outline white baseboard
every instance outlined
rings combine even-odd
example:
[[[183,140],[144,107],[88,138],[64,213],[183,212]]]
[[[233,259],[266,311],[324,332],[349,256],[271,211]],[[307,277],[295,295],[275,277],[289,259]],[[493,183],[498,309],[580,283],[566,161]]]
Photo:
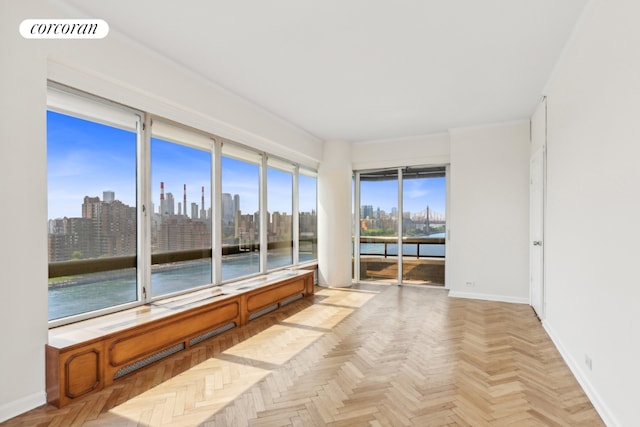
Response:
[[[607,406],[582,369],[581,364],[577,362],[567,350],[560,340],[558,336],[548,322],[543,320],[542,325],[561,355],[567,365],[600,416],[605,424],[610,427],[620,426],[610,410]]]
[[[0,405],[0,423],[42,405],[46,403],[46,392],[39,392],[4,404]]]
[[[473,293],[450,290],[449,293],[449,297],[460,298],[474,299],[491,301],[500,302],[515,303],[520,304],[529,304],[529,297],[514,297],[501,295],[497,295],[478,293]]]

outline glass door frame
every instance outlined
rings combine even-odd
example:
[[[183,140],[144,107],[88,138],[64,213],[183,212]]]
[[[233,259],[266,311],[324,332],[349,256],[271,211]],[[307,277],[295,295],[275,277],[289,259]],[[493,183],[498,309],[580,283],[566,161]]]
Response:
[[[365,174],[377,171],[389,170],[387,171],[395,170],[397,174],[398,194],[398,216],[396,228],[397,240],[397,261],[398,269],[396,285],[403,285],[403,241],[404,227],[403,214],[404,210],[403,201],[403,180],[404,182],[403,172],[406,167],[371,169],[369,170],[359,170],[353,172],[354,180],[353,224],[353,283],[361,283],[360,259],[361,219],[361,174]],[[427,166],[425,167],[443,168],[445,179],[445,211],[448,210],[449,203],[449,166],[435,166]],[[447,228],[445,240],[448,240],[449,233]],[[445,249],[445,260],[446,258],[446,247]]]
[[[354,268],[353,281],[359,284],[361,280],[360,273],[360,240],[361,236],[360,229],[361,217],[360,213],[361,209],[361,182],[360,178],[362,173],[366,174],[375,170],[365,170],[361,171],[354,171],[354,221],[353,225],[354,229],[354,242],[353,246],[354,262]],[[403,195],[402,190],[403,174],[403,168],[385,168],[379,170],[396,170],[397,174],[398,194],[398,199],[397,203],[399,213],[396,226],[397,242],[397,265],[398,267],[397,280],[398,285],[402,284],[403,268],[402,270],[403,247],[402,243],[403,227],[402,215],[403,209]]]

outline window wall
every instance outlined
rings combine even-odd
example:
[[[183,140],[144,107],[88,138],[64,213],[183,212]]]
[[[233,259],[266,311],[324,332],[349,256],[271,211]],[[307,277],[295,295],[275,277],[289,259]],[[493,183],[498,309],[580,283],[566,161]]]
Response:
[[[161,298],[211,286],[221,285],[276,269],[294,267],[301,261],[311,261],[316,258],[315,173],[312,169],[300,175],[298,165],[178,124],[52,83],[48,91],[47,134],[48,163],[49,321],[55,326],[150,302]],[[303,195],[299,197],[298,184],[302,186]]]

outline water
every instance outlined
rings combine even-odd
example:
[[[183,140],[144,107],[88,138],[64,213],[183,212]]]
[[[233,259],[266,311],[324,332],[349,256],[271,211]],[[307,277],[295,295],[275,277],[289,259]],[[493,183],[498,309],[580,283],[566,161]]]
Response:
[[[85,275],[77,284],[49,288],[49,320],[53,320],[128,303],[138,300],[135,269]],[[151,296],[155,297],[172,294],[212,283],[211,274],[211,258],[154,267],[151,274]],[[222,263],[222,280],[226,281],[258,273],[260,260],[258,251],[244,254],[223,257]],[[268,255],[268,269],[291,265],[292,261],[291,249],[269,250]],[[421,245],[420,256],[430,256],[443,257],[445,253],[445,244]],[[384,255],[384,243],[361,243],[360,248],[361,254]],[[417,244],[403,244],[403,255],[408,256],[417,256]],[[397,256],[397,244],[387,244],[387,255]],[[300,253],[300,262],[310,261],[316,257],[307,253]],[[439,233],[428,237],[444,237],[444,233]]]
[[[49,288],[49,320],[53,320],[128,303],[138,300],[135,268],[104,273],[88,274],[80,277],[76,284]],[[153,267],[151,275],[152,297],[167,295],[197,287],[211,284],[211,258]],[[222,280],[225,281],[259,273],[259,252],[224,257],[222,261]],[[270,269],[279,266],[292,265],[291,251],[285,249],[284,252],[268,251],[268,265]],[[301,261],[309,257],[300,253]]]

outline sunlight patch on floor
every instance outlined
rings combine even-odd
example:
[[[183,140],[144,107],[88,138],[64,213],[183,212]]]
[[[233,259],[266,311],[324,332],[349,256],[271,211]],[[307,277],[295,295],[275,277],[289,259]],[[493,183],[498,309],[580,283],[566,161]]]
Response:
[[[114,408],[90,424],[93,425],[127,425],[130,421],[136,424],[142,420],[150,425],[163,424],[163,419],[168,420],[177,415],[181,415],[181,422],[197,424],[203,423],[213,415],[301,352],[377,295],[377,291],[343,288],[322,288],[316,294],[320,301],[240,343],[205,361]],[[261,402],[254,402],[258,407]]]

